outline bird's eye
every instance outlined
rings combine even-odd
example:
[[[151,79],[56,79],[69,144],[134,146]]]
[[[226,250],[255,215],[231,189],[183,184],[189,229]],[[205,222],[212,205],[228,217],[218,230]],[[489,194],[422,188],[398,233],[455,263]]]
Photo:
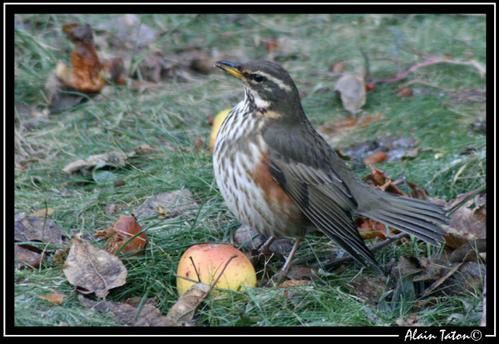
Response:
[[[256,81],[257,82],[262,82],[266,80],[267,79],[263,76],[257,74],[253,74],[252,76],[252,80]]]

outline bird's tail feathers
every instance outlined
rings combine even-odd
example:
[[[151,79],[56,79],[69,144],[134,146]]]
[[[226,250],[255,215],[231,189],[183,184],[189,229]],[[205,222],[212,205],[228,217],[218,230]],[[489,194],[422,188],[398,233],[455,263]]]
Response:
[[[376,194],[378,201],[374,202],[364,209],[360,208],[358,213],[361,215],[383,223],[389,227],[392,227],[415,236],[431,244],[438,245],[443,241],[443,237],[445,233],[441,226],[448,223],[448,218],[445,210],[440,206],[430,202],[402,196],[397,196],[375,189],[369,188]]]

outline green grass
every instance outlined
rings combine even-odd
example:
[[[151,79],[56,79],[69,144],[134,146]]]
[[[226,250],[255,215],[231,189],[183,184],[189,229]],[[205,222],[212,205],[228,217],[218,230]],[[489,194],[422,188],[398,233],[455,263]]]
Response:
[[[46,206],[56,209],[52,218],[69,233],[79,231],[90,234],[113,223],[118,216],[104,213],[104,207],[111,202],[124,205],[123,213],[130,213],[149,196],[182,188],[190,188],[200,206],[199,211],[166,220],[151,219],[143,222],[151,242],[143,256],[124,258],[129,274],[127,285],[111,291],[109,298],[118,301],[133,296],[158,298],[161,311],[165,314],[177,299],[174,274],[179,257],[187,247],[199,242],[229,242],[238,222],[227,210],[213,180],[210,153],[206,148],[198,152],[193,145],[198,137],[207,139],[210,131],[208,117],[235,104],[243,95],[236,81],[215,72],[207,76],[196,75],[197,82],[165,81],[158,90],[140,92],[124,87],[108,87],[106,93],[72,110],[50,116],[30,129],[24,127],[32,121],[19,113],[16,117],[16,162],[30,158],[25,170],[16,168],[15,211],[28,213]],[[173,54],[175,50],[190,46],[253,58],[266,58],[266,51],[255,38],[282,38],[284,52],[275,56],[290,72],[300,90],[304,92],[303,105],[314,126],[346,115],[334,93],[334,80],[326,72],[332,63],[345,60],[349,71],[360,71],[364,67],[360,47],[371,57],[371,74],[380,77],[391,75],[416,61],[415,50],[438,55],[449,54],[460,60],[468,56],[483,63],[485,59],[485,25],[482,17],[431,15],[155,15],[142,15],[141,20],[164,34],[148,49]],[[469,130],[469,126],[483,111],[481,104],[453,102],[445,92],[417,85],[413,97],[401,98],[396,95],[398,84],[380,86],[368,96],[365,113],[381,113],[384,119],[354,133],[340,142],[339,147],[386,135],[411,135],[418,139],[423,150],[414,160],[385,163],[378,166],[394,178],[404,176],[419,185],[426,186],[431,195],[448,200],[485,183],[485,136]],[[334,274],[326,274],[309,286],[295,288],[286,295],[282,289],[261,288],[209,297],[196,314],[197,324],[216,326],[320,326],[391,325],[398,318],[416,312],[427,325],[476,325],[480,322],[475,311],[481,303],[481,293],[439,297],[437,302],[420,310],[412,302],[393,306],[388,312],[359,300],[346,285],[359,273],[359,266],[350,265]],[[63,36],[60,26],[69,21],[85,21],[95,26],[110,19],[111,15],[25,15],[20,17],[15,39],[16,63],[15,103],[25,103],[41,109],[47,105],[42,87],[58,60],[67,61],[71,45]],[[115,326],[110,317],[82,308],[61,270],[49,261],[37,271],[16,270],[15,324],[22,326]],[[111,150],[129,151],[144,142],[157,149],[153,154],[133,157],[127,167],[112,171],[125,185],[98,184],[89,177],[65,174],[61,169],[69,162]],[[484,88],[484,81],[470,67],[438,65],[421,70],[410,76],[450,89]],[[298,252],[298,258],[316,261],[327,258],[333,244],[313,234]],[[383,264],[403,254],[426,254],[426,245],[415,243],[411,245],[388,247],[376,254]],[[51,291],[58,291],[67,295],[64,304],[56,307],[36,297]],[[275,257],[269,267],[277,270],[284,260]],[[133,57],[132,69],[146,53],[145,49]],[[361,273],[375,275],[370,269]],[[464,154],[471,147],[475,153]]]

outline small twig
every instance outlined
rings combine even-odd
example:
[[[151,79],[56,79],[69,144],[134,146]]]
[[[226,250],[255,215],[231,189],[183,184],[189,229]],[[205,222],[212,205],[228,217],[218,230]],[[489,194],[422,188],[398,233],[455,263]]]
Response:
[[[235,255],[228,259],[221,271],[215,280],[210,286],[208,293],[211,292],[212,288],[213,290],[215,286],[218,282],[226,269],[231,261],[238,257]]]
[[[407,87],[416,84],[422,85],[433,88],[439,89],[446,92],[456,92],[456,90],[452,90],[447,88],[442,87],[438,85],[424,80],[418,79],[415,79],[411,80],[400,86],[403,87]]]
[[[444,210],[449,216],[453,214],[456,211],[463,206],[471,199],[477,195],[485,191],[486,187],[483,185],[476,189],[460,195],[450,204],[445,207]]]
[[[364,70],[363,77],[364,75],[364,80],[369,80],[371,75],[370,70],[370,65],[369,58],[367,54],[363,48],[360,48],[360,51],[362,55],[364,62]]]
[[[323,266],[327,268],[333,268],[342,264],[350,261],[354,259],[349,255],[338,259],[334,258],[322,263],[317,264],[313,264],[317,267]],[[369,249],[373,252],[382,248],[405,237],[409,236],[408,235],[407,233],[400,233],[396,235],[376,244]]]
[[[465,263],[461,262],[452,267],[447,273],[436,281],[426,289],[421,297],[421,299],[422,299],[430,295],[437,288],[441,285],[451,276]]]
[[[203,283],[192,279],[185,276],[177,275],[179,274],[174,274],[174,277],[183,279],[187,281],[191,282],[195,284],[198,283]]]
[[[211,291],[215,286],[218,282],[228,266],[231,261],[238,257],[235,255],[230,258],[227,261],[223,267],[221,271],[216,278],[210,285],[210,287],[209,291]],[[176,278],[180,278],[193,283],[198,284],[196,283],[201,283],[203,284],[199,278],[199,274],[198,277],[198,281],[192,279],[185,276],[181,276],[181,275],[176,274],[174,275]]]
[[[193,256],[189,256],[189,258],[196,274],[198,281],[199,282],[201,282],[200,275],[198,271],[194,261],[192,257]]]
[[[475,68],[482,77],[484,77],[486,73],[486,69],[482,64],[475,60],[466,61],[454,60],[446,57],[436,56],[431,56],[420,62],[415,64],[403,71],[398,73],[394,76],[389,78],[377,80],[374,82],[378,84],[385,83],[392,83],[397,82],[406,78],[412,73],[413,73],[419,69],[433,65],[438,64],[445,63],[449,64],[470,66]]]

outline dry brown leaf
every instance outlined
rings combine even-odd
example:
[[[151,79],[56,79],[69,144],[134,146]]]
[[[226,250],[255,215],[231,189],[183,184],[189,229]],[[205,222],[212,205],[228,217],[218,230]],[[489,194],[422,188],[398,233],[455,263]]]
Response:
[[[49,75],[45,84],[45,91],[46,91],[49,104],[49,113],[56,113],[64,111],[72,108],[90,99],[84,95],[75,92],[70,90],[66,90],[64,85],[62,83],[58,78],[55,73]],[[64,69],[68,67],[61,67],[60,65],[59,69]]]
[[[485,217],[479,212],[477,212],[465,206],[462,207],[455,211],[451,216],[449,224],[446,228],[446,233],[445,237],[446,245],[450,248],[455,249],[463,245],[468,242],[486,238],[486,228]]]
[[[65,247],[64,249],[59,249],[55,251],[52,257],[52,265],[55,266],[62,268],[64,265],[66,259],[69,252],[69,247]]]
[[[61,293],[56,292],[54,293],[47,294],[41,295],[39,295],[38,298],[42,299],[50,303],[57,305],[61,305],[64,301],[65,295]]]
[[[388,288],[386,278],[383,276],[375,275],[377,276],[357,275],[357,277],[347,284],[351,287],[351,291],[358,297],[367,302],[371,304],[377,304],[383,294]]]
[[[126,75],[123,58],[112,58],[108,60],[100,60],[95,47],[92,28],[89,24],[69,23],[63,26],[63,31],[69,40],[74,44],[74,48],[71,54],[71,65],[69,66],[62,62],[58,62],[54,71],[49,77],[46,84],[46,88],[49,94],[50,110],[54,112],[62,111],[72,107],[89,98],[82,95],[75,95],[74,91],[92,96],[100,93],[108,81],[123,85],[126,83]]]
[[[175,326],[186,326],[190,325],[196,310],[210,292],[211,288],[210,286],[202,283],[196,283],[186,292],[181,296],[179,298],[175,304],[171,307],[167,315],[168,322],[169,322]]]
[[[203,74],[209,74],[214,71],[213,65],[214,67],[214,59],[209,57],[206,55],[201,55],[193,58],[190,64],[190,69],[194,70],[196,72]]]
[[[82,25],[77,23],[70,23],[63,26],[63,31],[75,46],[71,54],[71,67],[67,67],[62,63],[58,63],[55,73],[58,79],[68,88],[85,93],[98,93],[106,83],[101,73],[103,67],[100,61],[94,45],[92,28],[87,24]]]
[[[158,209],[163,209],[164,211],[163,217],[168,218],[175,217],[198,206],[193,198],[192,193],[188,190],[184,189],[175,191],[162,193],[152,196],[144,201],[144,203],[137,207],[133,213],[138,219],[148,218],[149,217],[158,216]]]
[[[412,88],[406,86],[399,88],[399,89],[397,93],[398,96],[401,97],[411,97],[413,94]]]
[[[311,268],[306,266],[292,265],[288,272],[286,276],[290,279],[293,280],[312,280],[317,278],[317,276],[316,271],[315,271]]]
[[[366,157],[363,161],[365,165],[372,165],[377,163],[384,162],[388,157],[386,153],[382,151],[377,151]]]
[[[360,116],[361,117],[352,116],[344,118],[337,120],[333,120],[325,123],[317,129],[325,138],[330,144],[334,146],[338,142],[344,137],[351,134],[352,131],[358,128],[368,127],[372,122],[379,121],[384,117],[379,113],[375,113],[377,114]]]
[[[201,137],[196,137],[194,140],[194,151],[196,152],[200,152],[203,148],[205,145],[204,139]]]
[[[110,289],[126,284],[127,270],[119,258],[101,249],[94,247],[91,243],[80,238],[78,234],[72,237],[72,244],[67,258],[64,265],[63,271],[69,283],[77,287],[80,292],[85,294],[94,293],[99,297],[104,297],[108,294]]]
[[[175,69],[179,67],[174,63],[168,60],[159,52],[155,52],[146,56],[145,56],[138,66],[138,74],[140,75],[140,79],[143,80],[155,83],[159,83],[161,80],[163,75],[171,73],[174,73]]]
[[[335,62],[337,63],[333,63],[330,67],[330,70],[332,73],[339,74],[343,73],[345,71],[346,65],[344,62]]]
[[[87,159],[74,161],[66,165],[63,169],[64,172],[69,174],[81,171],[84,173],[88,173],[92,169],[96,167],[101,167],[108,166],[118,168],[125,166],[129,155],[119,151],[112,151],[107,153],[89,156]]]
[[[142,144],[134,148],[134,151],[138,154],[148,154],[153,152],[154,150],[155,149],[148,144]]]
[[[298,286],[304,286],[312,284],[310,280],[298,280],[290,279],[292,280],[287,280],[281,283],[276,287],[281,288],[290,288]]]
[[[380,120],[384,117],[379,113],[371,115],[364,115],[360,117],[351,117],[343,118],[339,120],[330,121],[319,128],[319,131],[325,134],[339,134],[351,130],[358,128],[364,128],[368,126],[372,123]]]
[[[427,200],[428,198],[428,194],[426,190],[424,188],[417,185],[413,183],[406,180],[406,184],[408,185],[411,190],[411,197],[418,199]]]
[[[398,318],[395,322],[396,325],[401,327],[414,326],[421,326],[425,325],[421,323],[419,315],[415,313],[412,313],[403,318]]]
[[[374,82],[367,82],[366,85],[366,91],[369,92],[374,91],[376,88],[376,83]]]
[[[19,245],[15,245],[15,263],[17,268],[25,267],[34,268],[39,267],[41,263],[43,258],[42,254],[23,247]]]
[[[413,276],[423,272],[424,270],[417,258],[413,257],[409,257],[401,256],[398,261],[396,265],[391,269],[391,274],[396,280],[404,277]]]
[[[123,303],[107,301],[94,301],[79,294],[79,300],[82,305],[87,308],[91,308],[101,313],[107,314],[111,314],[115,321],[120,324],[128,326],[174,326],[161,313],[154,304],[154,300],[147,300],[141,308],[139,309],[137,304],[130,299]]]
[[[447,294],[456,294],[474,292],[484,287],[484,281],[486,273],[486,269],[485,265],[479,262],[470,261],[468,262],[464,262],[460,267],[457,272],[452,275],[444,284],[443,289],[445,286]]]
[[[278,50],[280,47],[279,40],[275,38],[271,38],[269,39],[263,40],[262,42],[268,54],[271,54]]]
[[[127,85],[127,72],[124,65],[124,60],[120,57],[115,57],[107,60],[103,60],[102,77],[106,80],[118,85]]]
[[[52,208],[43,208],[32,212],[30,216],[39,217],[49,217],[53,215],[54,211],[54,209]]]
[[[390,177],[386,175],[382,170],[371,167],[371,173],[363,179],[369,184],[377,187],[386,192],[393,193],[399,195],[405,195],[395,184]]]
[[[61,228],[53,220],[35,216],[27,216],[23,213],[16,214],[15,221],[15,241],[24,243],[29,242],[39,242],[59,245],[63,243],[66,238],[65,234]],[[34,246],[30,246],[33,250],[39,250]],[[27,244],[23,244],[24,246],[28,246]]]
[[[110,203],[111,204],[106,204],[106,206],[104,208],[104,212],[108,215],[112,215],[118,212],[124,208],[125,206],[120,204]]]
[[[366,90],[364,78],[358,75],[346,73],[336,82],[335,91],[340,93],[343,106],[350,114],[355,115],[359,112],[364,105],[366,101]]]
[[[458,263],[448,269],[448,271],[429,286],[424,292],[421,297],[423,297],[423,298],[428,296],[432,293],[439,287],[450,277],[461,267],[463,263]]]
[[[341,150],[342,155],[347,157],[360,165],[361,162],[367,165],[383,161],[395,161],[405,159],[410,159],[414,158],[419,154],[418,141],[411,137],[387,136],[373,140],[369,140],[351,145]]]
[[[386,239],[387,230],[384,224],[368,218],[363,217],[359,217],[356,222],[357,224],[357,229],[364,240],[367,240],[377,238],[384,240]],[[396,231],[391,231],[394,232]]]
[[[110,228],[96,232],[95,236],[102,238],[107,239],[106,250],[114,255],[119,251],[124,253],[133,254],[138,254],[143,252],[148,241],[147,236],[138,223],[134,216],[130,216],[122,215]]]
[[[448,258],[450,263],[456,263],[468,261],[480,261],[480,253],[486,251],[486,239],[477,239],[479,240],[474,240],[467,242],[461,246],[450,253]]]

